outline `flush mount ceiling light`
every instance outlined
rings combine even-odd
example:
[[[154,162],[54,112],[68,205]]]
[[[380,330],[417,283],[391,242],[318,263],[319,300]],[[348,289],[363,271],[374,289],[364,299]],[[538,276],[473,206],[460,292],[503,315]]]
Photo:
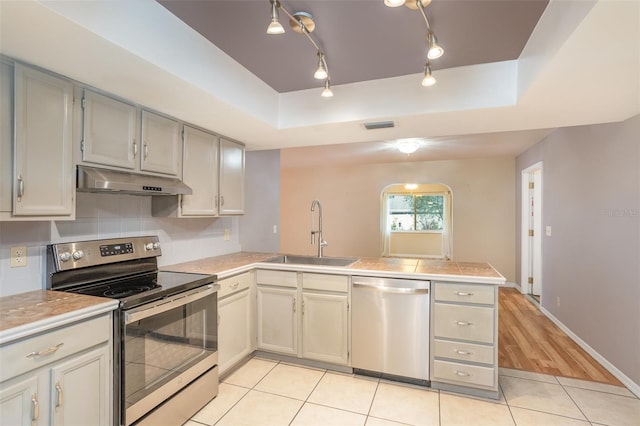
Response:
[[[430,60],[440,58],[444,53],[444,49],[437,43],[437,39],[431,28],[425,9],[431,2],[431,0],[384,0],[384,4],[389,7],[396,7],[404,5],[411,9],[420,11],[426,25],[427,31],[427,58],[425,66],[424,75],[422,82],[422,86],[430,86],[434,85],[436,81],[431,72],[431,65]]]
[[[416,152],[420,145],[420,142],[416,139],[400,139],[395,144],[397,149],[401,152],[405,154],[410,154]]]
[[[267,29],[267,34],[281,34],[285,32],[284,28],[279,21],[279,10],[282,10],[289,18],[290,27],[297,33],[304,34],[314,47],[317,53],[318,59],[318,65],[314,74],[314,79],[324,80],[324,84],[321,96],[326,98],[334,96],[330,86],[330,81],[328,67],[326,60],[325,54],[310,34],[315,30],[315,23],[311,14],[304,12],[296,12],[292,14],[281,4],[279,0],[270,0],[271,6],[271,21]]]

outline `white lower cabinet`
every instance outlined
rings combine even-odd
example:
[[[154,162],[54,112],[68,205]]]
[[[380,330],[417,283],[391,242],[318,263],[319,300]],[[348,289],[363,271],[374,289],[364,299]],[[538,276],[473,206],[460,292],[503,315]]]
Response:
[[[258,285],[257,290],[257,349],[291,355],[297,355],[298,349],[297,289],[267,287]]]
[[[109,314],[0,347],[0,360],[3,366],[0,376],[0,425],[87,425],[106,426],[111,424],[112,403],[111,344],[111,320]]]
[[[218,311],[219,315],[218,334],[219,373],[223,374],[251,353],[254,349],[254,317],[253,290],[251,284],[251,273],[247,272],[236,277],[227,278],[218,282],[221,289],[219,293]]]
[[[498,398],[498,307],[497,286],[485,284],[452,283],[436,282],[433,287],[432,309],[431,374],[432,387]]]
[[[349,365],[349,276],[286,271],[258,270],[256,274],[257,290],[257,349],[318,361],[341,365]]]
[[[303,291],[302,296],[302,358],[346,365],[349,361],[348,340],[348,299],[346,294],[332,294],[312,293]]]

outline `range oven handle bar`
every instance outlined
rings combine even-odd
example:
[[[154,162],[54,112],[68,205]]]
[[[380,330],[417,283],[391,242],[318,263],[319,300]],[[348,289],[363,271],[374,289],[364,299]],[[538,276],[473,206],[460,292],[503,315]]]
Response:
[[[209,284],[194,291],[181,293],[173,297],[159,300],[130,311],[125,311],[125,325],[147,318],[196,301],[206,297],[218,291],[218,286],[214,284]]]

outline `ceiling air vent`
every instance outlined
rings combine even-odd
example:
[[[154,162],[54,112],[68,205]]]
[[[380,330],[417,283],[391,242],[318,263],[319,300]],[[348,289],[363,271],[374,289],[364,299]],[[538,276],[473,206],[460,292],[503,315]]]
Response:
[[[364,123],[364,127],[368,130],[382,129],[387,128],[391,128],[395,127],[395,123],[392,121],[382,121],[380,122],[376,122]]]

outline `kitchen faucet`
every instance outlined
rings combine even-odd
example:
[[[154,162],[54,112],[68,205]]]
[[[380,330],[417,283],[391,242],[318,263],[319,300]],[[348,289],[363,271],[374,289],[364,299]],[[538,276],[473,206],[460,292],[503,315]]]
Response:
[[[315,235],[318,234],[318,256],[320,259],[323,255],[323,248],[329,244],[323,240],[322,235],[322,208],[320,203],[318,199],[312,201],[311,208],[311,244],[313,245],[315,242]],[[314,227],[313,218],[316,205],[318,208],[318,229],[314,231]]]

